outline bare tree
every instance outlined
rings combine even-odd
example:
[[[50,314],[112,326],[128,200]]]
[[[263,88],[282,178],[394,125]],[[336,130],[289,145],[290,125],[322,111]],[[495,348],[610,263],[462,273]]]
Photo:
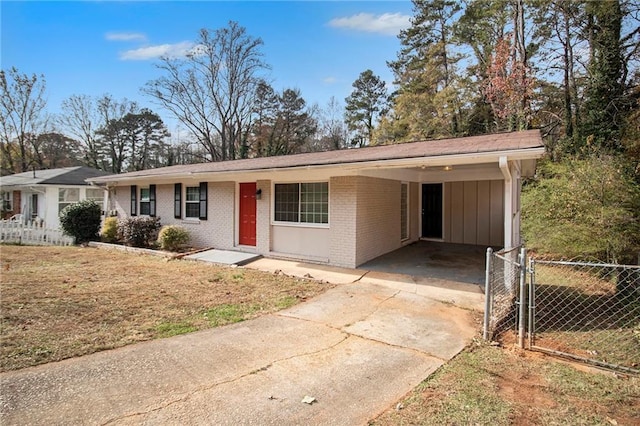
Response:
[[[227,27],[212,31],[202,28],[196,45],[185,58],[163,58],[157,67],[165,74],[161,77],[149,82],[142,90],[160,105],[171,113],[189,129],[208,152],[213,161],[233,159],[246,152],[242,147],[249,131],[252,106],[259,81],[259,73],[269,67],[262,61],[261,47],[263,43],[261,39],[248,36],[245,29],[232,20]]]
[[[102,124],[95,102],[89,95],[73,95],[62,102],[62,109],[63,113],[59,116],[59,121],[63,128],[78,140],[82,144],[84,153],[84,163],[91,167],[100,169],[102,166],[102,161],[99,147],[99,143],[96,137],[96,131]]]
[[[79,142],[57,132],[47,132],[38,135],[36,139],[38,150],[34,152],[34,162],[39,169],[49,169],[82,165],[81,158],[81,146]]]
[[[33,149],[37,148],[36,135],[45,128],[46,121],[44,110],[46,103],[44,95],[46,88],[46,83],[43,75],[38,76],[34,74],[30,76],[20,73],[17,68],[13,67],[7,71],[0,69],[0,137],[3,173],[23,172],[28,170],[33,154]]]
[[[123,118],[130,114],[134,114],[138,112],[138,105],[134,102],[124,99],[120,101],[116,101],[109,95],[105,95],[97,101],[97,110],[103,124],[96,132],[99,143],[99,147],[107,159],[108,164],[103,164],[103,169],[116,173],[122,172],[131,147],[131,143],[130,126],[127,126]]]
[[[327,103],[325,107],[319,110],[319,119],[318,145],[315,150],[327,151],[328,150],[337,150],[346,147],[348,138],[348,131],[344,119],[344,107],[333,95]]]
[[[81,143],[84,155],[83,162],[90,167],[117,172],[121,169],[126,142],[119,133],[114,131],[114,122],[118,122],[129,113],[134,113],[138,111],[137,104],[125,98],[120,101],[115,101],[111,95],[106,94],[99,98],[93,98],[87,95],[73,95],[62,102],[62,113],[58,120],[63,129]]]

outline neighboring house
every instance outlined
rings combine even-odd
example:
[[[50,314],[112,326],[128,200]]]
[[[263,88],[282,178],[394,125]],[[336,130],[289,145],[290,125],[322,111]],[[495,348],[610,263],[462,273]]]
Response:
[[[56,229],[59,225],[58,215],[60,211],[69,204],[87,199],[95,201],[105,209],[107,192],[102,188],[88,185],[86,179],[107,175],[108,173],[95,169],[81,166],[31,171],[0,177],[0,192],[2,199],[2,220],[14,217],[24,221],[37,220],[43,220],[47,227]]]
[[[487,246],[512,247],[520,244],[520,199],[521,177],[534,174],[536,162],[545,152],[539,131],[529,131],[324,152],[167,167],[88,179],[94,184],[103,186],[109,190],[109,209],[115,210],[119,216],[147,215],[160,217],[162,224],[178,224],[189,230],[194,245],[251,252],[269,256],[312,261],[347,267],[356,267],[374,258],[420,239]]]

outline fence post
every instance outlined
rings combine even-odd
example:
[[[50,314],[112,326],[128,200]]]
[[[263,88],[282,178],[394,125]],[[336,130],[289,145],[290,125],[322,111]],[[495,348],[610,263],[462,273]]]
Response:
[[[524,343],[526,324],[525,326],[526,314],[526,305],[525,301],[526,285],[526,248],[522,247],[520,251],[519,267],[520,269],[520,277],[518,301],[519,305],[519,315],[518,322],[519,320],[518,333],[518,345],[520,348],[524,348]]]
[[[487,247],[486,258],[485,283],[485,304],[484,319],[483,336],[484,340],[489,340],[490,329],[491,308],[492,304],[491,301],[492,297],[491,278],[491,271],[493,250],[490,246],[488,249]]]
[[[528,326],[528,343],[530,349],[534,343],[535,323],[535,259],[531,258],[529,261],[529,295]]]

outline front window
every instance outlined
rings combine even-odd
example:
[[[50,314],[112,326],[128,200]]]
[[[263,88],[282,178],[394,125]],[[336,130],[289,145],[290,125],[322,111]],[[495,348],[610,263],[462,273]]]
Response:
[[[13,211],[13,207],[12,192],[8,191],[6,192],[2,192],[1,196],[2,198],[2,210],[5,211]]]
[[[199,218],[200,214],[200,187],[186,187],[185,217],[190,218]]]
[[[299,183],[275,184],[275,210],[274,215],[275,221],[298,223],[319,224],[328,224],[328,182],[315,182],[313,183]]]
[[[86,199],[92,201],[101,206],[102,206],[104,198],[104,192],[102,189],[94,188],[90,188],[86,189]]]
[[[59,212],[61,212],[65,207],[69,205],[80,201],[80,192],[78,188],[59,188]]]
[[[150,190],[147,186],[147,188],[141,188],[140,191],[140,215],[150,215]]]

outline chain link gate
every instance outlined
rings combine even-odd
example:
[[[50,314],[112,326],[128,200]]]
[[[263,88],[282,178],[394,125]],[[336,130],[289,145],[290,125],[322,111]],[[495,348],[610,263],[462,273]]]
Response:
[[[494,252],[491,248],[487,248],[486,259],[484,327],[483,336],[485,340],[490,340],[495,336],[509,329],[515,329],[517,322],[519,301],[520,281],[524,265],[524,259],[521,255],[521,247]]]
[[[600,366],[630,373],[640,374],[640,266],[579,262],[551,261],[530,259],[528,342],[529,349],[555,354]]]
[[[491,341],[495,336],[512,329],[517,335],[519,347],[563,356],[600,366],[630,373],[640,374],[640,266],[582,262],[574,262],[527,259],[525,248],[517,248],[495,252],[489,247],[486,258],[484,328],[483,339]]]

